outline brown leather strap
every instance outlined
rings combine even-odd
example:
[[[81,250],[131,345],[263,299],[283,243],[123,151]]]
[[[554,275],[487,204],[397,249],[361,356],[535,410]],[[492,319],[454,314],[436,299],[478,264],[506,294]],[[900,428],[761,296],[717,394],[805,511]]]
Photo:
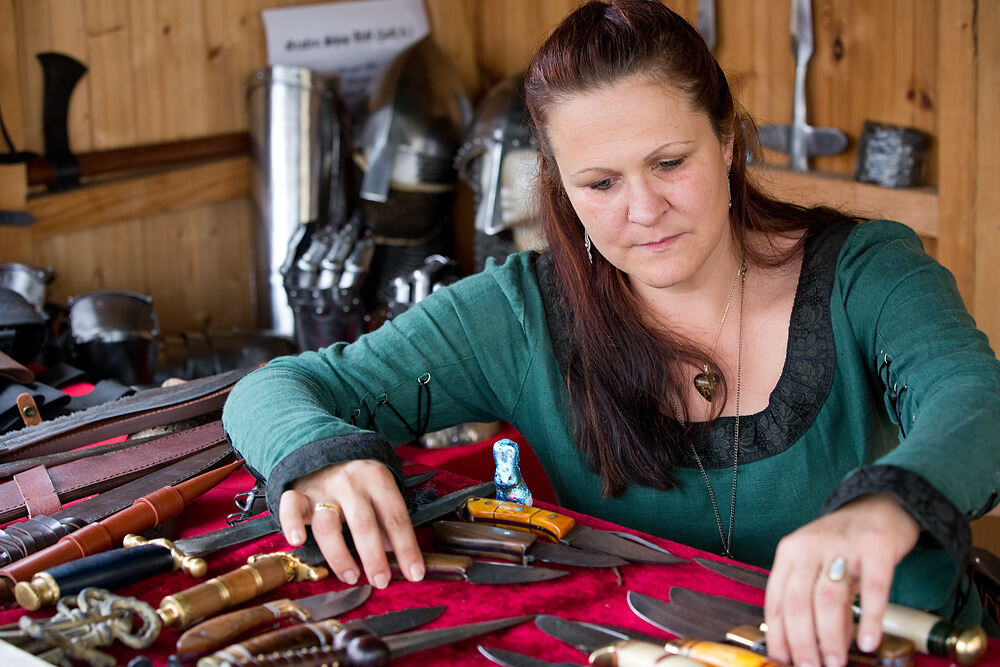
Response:
[[[22,502],[26,509],[28,517],[32,517],[42,514],[49,515],[61,509],[60,500],[52,481],[45,466],[38,466],[13,476],[13,481],[21,497]]]
[[[16,401],[17,407],[25,426],[34,426],[42,422],[40,411],[33,397],[30,393],[24,392],[17,396]]]
[[[61,504],[106,490],[135,479],[194,453],[225,442],[226,438],[220,421],[216,420],[207,424],[170,434],[130,448],[74,461],[49,468],[48,476]],[[6,521],[24,516],[26,509],[23,496],[16,481],[0,484],[0,521]]]
[[[34,375],[32,371],[1,351],[0,354],[0,377],[9,379],[19,384],[27,384],[34,381]]]

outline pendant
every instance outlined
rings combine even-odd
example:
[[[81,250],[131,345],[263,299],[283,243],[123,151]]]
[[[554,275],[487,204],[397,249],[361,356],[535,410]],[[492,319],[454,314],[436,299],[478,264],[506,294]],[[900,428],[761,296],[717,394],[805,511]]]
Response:
[[[715,392],[719,389],[720,383],[720,379],[717,374],[709,372],[706,367],[706,370],[696,375],[693,381],[695,387],[702,396],[709,402],[713,400]]]

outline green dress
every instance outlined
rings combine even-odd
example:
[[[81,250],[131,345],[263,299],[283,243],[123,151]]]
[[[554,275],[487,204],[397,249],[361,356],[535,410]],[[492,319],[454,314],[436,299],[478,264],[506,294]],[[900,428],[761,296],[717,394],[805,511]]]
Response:
[[[982,609],[962,572],[971,546],[967,521],[995,506],[1000,485],[1000,363],[963,305],[951,274],[923,251],[919,238],[906,226],[886,221],[834,225],[808,237],[790,323],[785,365],[765,411],[740,418],[740,456],[733,543],[736,559],[769,568],[780,537],[861,494],[891,490],[926,529],[918,545],[897,568],[891,599],[968,623],[978,623]],[[665,492],[632,484],[620,498],[602,499],[600,481],[575,446],[563,372],[569,350],[567,316],[554,286],[548,254],[523,252],[439,291],[356,342],[277,359],[238,382],[226,404],[222,420],[233,445],[268,484],[268,502],[275,515],[280,494],[296,478],[321,466],[356,458],[377,458],[400,473],[392,446],[461,422],[504,420],[515,426],[540,459],[562,506],[715,553],[722,545],[705,481],[694,461],[673,471],[679,486]],[[721,418],[696,443],[726,525],[730,512],[734,418]]]

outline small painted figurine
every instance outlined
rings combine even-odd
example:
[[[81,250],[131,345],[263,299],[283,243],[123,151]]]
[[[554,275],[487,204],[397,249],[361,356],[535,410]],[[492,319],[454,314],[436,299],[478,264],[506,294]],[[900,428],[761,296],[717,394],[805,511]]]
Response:
[[[496,466],[494,478],[497,500],[516,502],[523,505],[531,506],[533,501],[531,492],[524,481],[519,466],[519,447],[516,442],[505,438],[493,443],[493,454]]]

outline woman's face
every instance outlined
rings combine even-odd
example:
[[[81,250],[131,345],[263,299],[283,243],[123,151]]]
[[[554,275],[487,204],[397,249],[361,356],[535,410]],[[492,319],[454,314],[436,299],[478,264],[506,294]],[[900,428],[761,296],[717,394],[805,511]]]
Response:
[[[632,288],[640,295],[659,288],[696,288],[720,261],[729,268],[732,256],[728,214],[729,198],[727,169],[732,157],[732,142],[721,143],[706,116],[695,112],[683,96],[668,88],[644,78],[634,78],[595,91],[588,91],[557,104],[549,113],[548,137],[564,187],[597,252],[630,277]]]

